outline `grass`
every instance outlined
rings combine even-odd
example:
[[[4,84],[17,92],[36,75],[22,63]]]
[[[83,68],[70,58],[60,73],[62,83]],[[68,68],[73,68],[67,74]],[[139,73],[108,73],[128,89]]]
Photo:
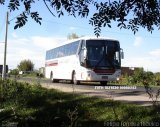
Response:
[[[13,122],[18,124],[18,127],[23,127],[27,126],[32,127],[87,127],[101,127],[106,126],[108,121],[118,121],[131,123],[132,122],[160,122],[160,108],[148,107],[144,107],[123,103],[111,100],[105,100],[93,97],[88,97],[80,95],[66,93],[62,92],[52,89],[49,90],[38,85],[31,85],[27,83],[22,83],[8,80],[4,81],[0,80],[0,85],[4,84],[3,85],[3,95],[0,99],[0,109],[4,109],[0,111],[0,125],[3,125],[9,122]],[[2,94],[2,88],[0,91]]]

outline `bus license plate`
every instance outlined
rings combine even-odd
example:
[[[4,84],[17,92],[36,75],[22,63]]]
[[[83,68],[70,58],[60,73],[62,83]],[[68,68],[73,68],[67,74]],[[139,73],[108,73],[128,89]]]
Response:
[[[108,76],[102,76],[102,79],[108,79]]]

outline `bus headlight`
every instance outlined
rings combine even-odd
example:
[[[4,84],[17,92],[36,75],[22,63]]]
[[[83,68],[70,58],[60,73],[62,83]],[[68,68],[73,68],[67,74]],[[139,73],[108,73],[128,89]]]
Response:
[[[119,81],[120,80],[121,72],[118,72],[116,75],[116,80]]]
[[[86,80],[91,80],[91,74],[87,72],[87,73],[82,72],[81,75],[81,79]]]
[[[86,79],[87,80],[91,80],[91,75],[92,74],[88,73]]]
[[[118,76],[116,80],[119,81],[120,79]]]

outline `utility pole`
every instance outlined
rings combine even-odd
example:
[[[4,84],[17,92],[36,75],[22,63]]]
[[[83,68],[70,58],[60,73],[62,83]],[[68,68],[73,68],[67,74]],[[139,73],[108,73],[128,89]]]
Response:
[[[8,28],[8,17],[9,13],[7,11],[6,20],[6,27],[5,40],[4,54],[4,59],[3,70],[2,79],[5,80],[6,78],[6,62],[7,48],[7,42]]]

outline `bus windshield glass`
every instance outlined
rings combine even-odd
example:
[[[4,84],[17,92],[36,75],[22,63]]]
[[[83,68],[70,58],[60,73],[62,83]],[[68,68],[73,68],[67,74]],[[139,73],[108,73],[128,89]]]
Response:
[[[87,40],[86,43],[87,53],[87,57],[86,61],[87,67],[92,68],[100,68],[115,69],[119,69],[120,67],[121,62],[120,59],[120,48],[119,43],[118,41],[108,40]]]

